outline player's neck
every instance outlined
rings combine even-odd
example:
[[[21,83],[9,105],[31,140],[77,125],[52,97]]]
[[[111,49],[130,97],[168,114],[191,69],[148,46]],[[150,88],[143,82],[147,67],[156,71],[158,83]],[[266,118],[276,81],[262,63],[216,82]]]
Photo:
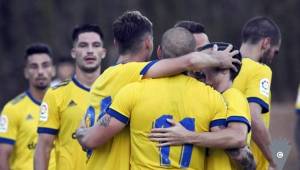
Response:
[[[255,61],[259,61],[260,57],[260,51],[257,45],[253,45],[248,43],[243,43],[241,46],[240,51],[243,57],[246,57],[251,59]]]
[[[231,88],[232,84],[232,81],[230,80],[226,80],[224,79],[219,85],[216,90],[220,92],[221,93],[223,93],[224,92],[230,88]]]
[[[75,75],[77,80],[82,84],[88,87],[90,87],[100,74],[100,68],[101,70],[100,66],[96,71],[89,73],[83,71],[78,68],[76,68]]]
[[[126,64],[124,63],[133,62],[141,62],[145,61],[146,55],[144,52],[140,52],[136,53],[133,54],[131,53],[128,54],[120,55],[117,62],[118,64],[121,63]]]
[[[29,91],[33,98],[39,101],[43,101],[42,100],[46,92],[47,88],[43,90],[36,89],[35,87],[31,86],[29,87]]]

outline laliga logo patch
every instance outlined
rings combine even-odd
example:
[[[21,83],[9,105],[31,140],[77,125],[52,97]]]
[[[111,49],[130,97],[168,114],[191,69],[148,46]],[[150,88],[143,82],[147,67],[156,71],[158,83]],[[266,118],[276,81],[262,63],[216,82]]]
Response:
[[[48,105],[44,102],[43,102],[40,107],[40,121],[47,121],[48,119]]]
[[[270,81],[267,79],[262,79],[260,82],[260,93],[265,96],[268,97],[269,97],[270,89]]]
[[[3,132],[7,132],[8,128],[8,119],[6,115],[0,115],[0,132],[5,133]]]

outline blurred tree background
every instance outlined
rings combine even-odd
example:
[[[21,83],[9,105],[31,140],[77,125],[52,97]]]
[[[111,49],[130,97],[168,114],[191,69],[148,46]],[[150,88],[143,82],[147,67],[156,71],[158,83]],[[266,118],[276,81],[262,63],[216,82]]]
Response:
[[[127,10],[139,10],[153,22],[154,28],[155,44],[157,45],[163,32],[174,25],[179,20],[193,20],[204,24],[211,41],[221,41],[232,42],[235,46],[240,46],[240,32],[243,25],[249,18],[259,15],[265,15],[274,19],[281,29],[282,33],[282,44],[280,53],[275,59],[272,66],[273,72],[272,92],[273,100],[278,101],[290,101],[295,100],[297,85],[299,83],[300,65],[300,40],[300,25],[299,21],[300,15],[300,1],[296,0],[275,0],[271,1],[265,0],[240,1],[234,0],[220,0],[216,1],[206,0],[163,0],[132,0],[128,1],[120,0],[91,0],[87,1],[75,0],[28,0],[24,1],[16,0],[0,0],[0,54],[1,58],[0,69],[0,76],[2,80],[0,94],[0,108],[7,101],[28,87],[23,75],[23,62],[24,50],[29,43],[36,42],[42,42],[47,43],[52,47],[55,58],[70,56],[71,42],[71,34],[72,28],[76,25],[84,23],[90,23],[99,24],[102,28],[105,34],[105,47],[109,50],[109,54],[103,63],[103,69],[114,63],[117,55],[113,47],[113,43],[111,28],[113,20]]]

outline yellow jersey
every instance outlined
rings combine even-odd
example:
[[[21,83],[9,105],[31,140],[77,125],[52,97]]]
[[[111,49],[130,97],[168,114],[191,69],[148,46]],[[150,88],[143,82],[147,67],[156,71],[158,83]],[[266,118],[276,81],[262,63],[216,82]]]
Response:
[[[131,146],[131,157],[130,162],[132,170],[149,169],[155,170],[164,169],[174,169],[203,170],[205,165],[205,148],[201,147],[195,147],[191,144],[186,144],[179,146],[167,146],[158,148],[157,143],[149,140],[148,136],[152,128],[170,127],[171,126],[166,119],[173,119],[178,122],[188,130],[200,133],[209,131],[210,126],[218,121],[215,115],[224,115],[217,118],[225,119],[226,113],[226,105],[221,95],[210,87],[200,82],[193,78],[183,75],[173,76],[173,77],[157,79],[148,79],[133,83],[123,88],[117,95],[107,113],[114,117],[125,124],[129,124],[130,128]]]
[[[242,66],[240,72],[233,82],[233,87],[238,89],[246,96],[249,103],[253,102],[259,104],[262,108],[262,118],[264,123],[267,128],[269,128],[270,120],[270,109],[271,93],[270,88],[271,84],[272,72],[270,68],[266,65],[260,63],[248,58],[242,58]],[[250,148],[254,156],[254,158],[257,164],[257,169],[262,170],[268,169],[268,162],[258,147],[252,139],[251,141]]]
[[[225,126],[229,123],[233,122],[242,123],[246,124],[248,128],[248,132],[251,132],[250,131],[251,117],[250,112],[249,105],[244,95],[238,90],[234,88],[230,88],[223,92],[223,96],[227,105],[226,122]],[[238,169],[231,163],[230,159],[224,151],[224,150],[220,149],[216,149],[210,148],[209,151],[207,159],[207,170],[225,170]],[[251,138],[250,133],[247,137],[248,144],[250,144],[250,140]]]
[[[0,143],[8,144],[13,145],[13,150],[9,160],[9,165],[11,170],[33,170],[33,157],[37,141],[37,135],[36,130],[38,125],[39,117],[39,107],[41,103],[31,95],[30,91],[25,91],[27,92],[22,93],[6,104],[0,116]],[[51,152],[50,160],[49,165],[49,170],[55,170],[55,153]]]
[[[142,77],[148,70],[156,61],[156,60],[149,62],[132,62],[125,64],[120,64],[111,67],[104,71],[98,78],[94,83],[91,89],[91,106],[88,110],[85,117],[85,121],[87,126],[93,126],[96,120],[104,114],[114,98],[117,93],[121,88],[130,83],[135,82],[142,79]],[[130,165],[129,161],[130,157],[130,141],[129,130],[130,129],[126,128],[112,139],[105,144],[93,150],[94,151],[89,150],[88,153],[89,160],[88,161],[87,166],[89,170],[128,170]]]
[[[83,85],[74,77],[70,80],[62,82],[56,86],[53,87],[48,90],[45,95],[40,109],[40,119],[38,127],[38,134],[48,134],[57,136],[55,148],[56,150],[56,162],[57,170],[82,170],[86,169],[86,155],[81,146],[77,141],[74,135],[86,110],[88,105],[89,95],[89,89]]]

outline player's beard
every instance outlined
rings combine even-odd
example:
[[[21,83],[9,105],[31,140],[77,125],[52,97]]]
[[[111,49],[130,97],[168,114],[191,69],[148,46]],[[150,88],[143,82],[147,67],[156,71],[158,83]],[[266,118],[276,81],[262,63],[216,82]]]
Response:
[[[38,90],[42,90],[40,91],[45,90],[50,86],[46,83],[45,84],[43,83],[41,84],[34,85],[34,87]]]
[[[263,53],[261,58],[260,59],[260,63],[267,64],[265,65],[270,65],[272,62],[271,55],[270,57],[271,53],[271,49],[269,49]]]
[[[79,69],[86,73],[92,73],[96,71],[100,68],[101,62],[98,62],[100,63],[96,63],[98,64],[92,67],[87,67],[83,65],[78,65]]]

